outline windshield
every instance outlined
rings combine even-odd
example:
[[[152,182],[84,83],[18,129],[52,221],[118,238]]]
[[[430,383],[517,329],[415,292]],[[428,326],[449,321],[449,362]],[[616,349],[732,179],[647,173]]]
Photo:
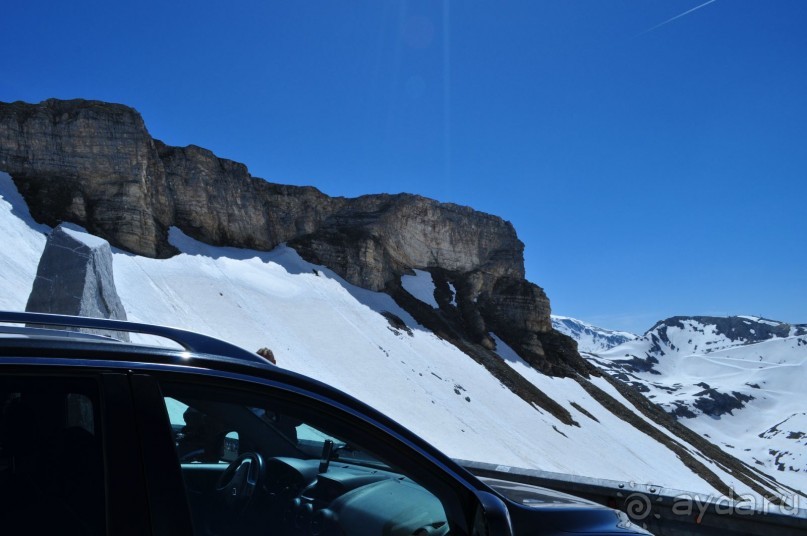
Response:
[[[165,402],[181,459],[185,463],[227,463],[232,461],[258,438],[265,446],[267,455],[283,455],[291,452],[312,459],[335,460],[380,468],[390,468],[387,464],[370,454],[338,437],[299,419],[279,412],[261,407],[185,399],[185,403],[173,397],[165,397]],[[220,442],[212,445],[208,442],[216,438]],[[289,445],[294,447],[293,451],[288,450]]]

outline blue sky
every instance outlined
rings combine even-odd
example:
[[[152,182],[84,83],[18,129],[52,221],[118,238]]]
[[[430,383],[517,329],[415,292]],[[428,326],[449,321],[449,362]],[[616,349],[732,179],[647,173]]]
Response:
[[[556,313],[581,318],[610,328],[643,331],[659,319],[678,314],[755,314],[791,322],[807,322],[807,2],[800,0],[660,0],[388,1],[122,2],[6,0],[0,30],[0,100],[37,102],[48,97],[97,99],[130,104],[142,113],[152,135],[172,145],[203,145],[221,156],[247,163],[253,175],[275,182],[315,186],[331,195],[353,196],[379,192],[410,192],[470,206],[512,221],[524,243],[528,278],[545,288]]]

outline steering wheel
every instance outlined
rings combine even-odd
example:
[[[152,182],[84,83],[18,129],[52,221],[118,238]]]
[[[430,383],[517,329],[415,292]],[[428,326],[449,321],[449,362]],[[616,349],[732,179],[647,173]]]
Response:
[[[242,454],[231,463],[219,477],[216,487],[216,492],[220,495],[227,510],[233,515],[238,516],[244,512],[254,496],[256,490],[263,483],[265,476],[265,465],[263,457],[258,452],[247,452]]]

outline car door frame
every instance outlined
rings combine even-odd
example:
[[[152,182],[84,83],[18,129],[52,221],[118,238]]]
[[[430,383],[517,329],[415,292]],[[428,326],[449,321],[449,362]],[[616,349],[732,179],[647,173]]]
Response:
[[[146,500],[146,482],[144,477],[138,430],[130,424],[135,421],[135,411],[127,371],[114,367],[83,366],[76,359],[45,358],[39,359],[3,357],[0,367],[0,375],[49,378],[85,378],[94,380],[98,387],[98,409],[103,463],[105,510],[105,533],[124,536],[150,534],[149,511]]]
[[[351,422],[370,444],[382,444],[384,452],[396,453],[396,465],[417,481],[428,480],[428,489],[441,500],[452,525],[452,532],[458,535],[478,532],[480,518],[485,521],[486,534],[512,534],[507,508],[498,497],[474,485],[463,470],[455,470],[456,465],[447,458],[428,451],[416,443],[420,440],[414,436],[400,432],[364,413],[324,394],[274,380],[230,372],[199,369],[178,371],[159,366],[132,372],[130,378],[140,433],[140,445],[144,454],[145,472],[151,507],[154,534],[184,534],[189,530],[191,517],[168,415],[159,382],[192,384],[225,390],[246,392],[253,395],[318,405]]]

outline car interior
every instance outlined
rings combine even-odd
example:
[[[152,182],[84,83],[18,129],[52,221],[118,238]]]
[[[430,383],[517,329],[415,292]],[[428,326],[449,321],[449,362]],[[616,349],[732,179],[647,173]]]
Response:
[[[207,392],[201,398],[198,388],[178,385],[163,385],[163,391],[196,533],[212,536],[235,534],[266,534],[270,527],[272,534],[351,535],[446,535],[450,528],[443,506],[438,498],[399,470],[349,440],[352,431],[334,422],[315,422],[294,414],[293,408],[268,407],[259,400],[234,400]]]

